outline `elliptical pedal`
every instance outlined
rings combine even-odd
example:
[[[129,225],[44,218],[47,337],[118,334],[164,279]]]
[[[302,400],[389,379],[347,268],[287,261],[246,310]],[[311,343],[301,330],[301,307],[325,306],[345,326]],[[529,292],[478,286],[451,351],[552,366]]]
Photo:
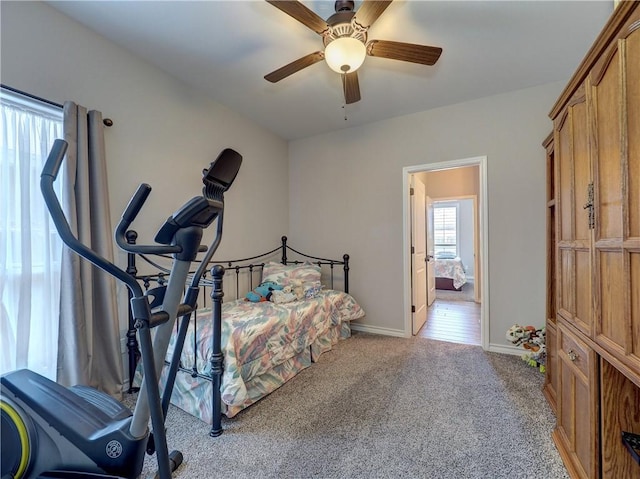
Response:
[[[90,401],[86,395],[77,394],[80,389],[74,391],[46,378],[26,369],[21,369],[1,377],[1,384],[14,394],[20,394],[20,398],[24,404],[38,413],[49,418],[49,422],[59,430],[75,431],[75,435],[91,436],[96,431],[112,424],[113,421],[108,409],[113,410],[113,400],[107,395],[96,390]],[[65,419],[69,417],[74,417],[74,424],[66,424]],[[110,407],[106,410],[102,409],[101,402]],[[122,415],[122,409],[116,413]],[[130,412],[126,417],[131,416]]]

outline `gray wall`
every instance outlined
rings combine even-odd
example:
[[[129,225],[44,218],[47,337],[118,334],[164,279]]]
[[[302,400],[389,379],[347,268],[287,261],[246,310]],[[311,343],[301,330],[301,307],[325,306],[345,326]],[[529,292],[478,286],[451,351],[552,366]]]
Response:
[[[541,142],[552,127],[546,115],[565,82],[513,92],[296,141],[289,144],[225,108],[40,2],[1,2],[2,58],[1,82],[60,103],[68,98],[113,118],[115,126],[106,131],[112,219],[116,221],[137,185],[145,180],[155,189],[136,226],[144,240],[150,241],[158,225],[187,198],[200,192],[199,172],[226,146],[241,152],[246,160],[233,189],[227,194],[227,218],[220,256],[243,255],[269,247],[286,231],[300,250],[333,256],[348,252],[352,257],[352,291],[368,313],[363,323],[380,332],[403,333],[402,167],[486,155],[488,159],[489,230],[490,342],[495,348],[504,345],[504,331],[515,322],[538,325],[544,320],[545,237],[544,233],[545,167]],[[268,196],[270,215],[260,213]]]
[[[99,110],[115,121],[114,126],[105,130],[111,215],[114,227],[131,196],[141,182],[149,183],[154,189],[133,227],[140,233],[139,241],[149,243],[164,220],[186,200],[202,193],[201,173],[224,147],[232,147],[243,155],[243,164],[235,183],[226,195],[224,236],[217,258],[244,257],[276,247],[282,235],[288,233],[288,154],[286,142],[138,58],[43,3],[37,2],[2,2],[1,7],[1,83],[59,103],[72,100],[89,108]],[[126,330],[126,306],[124,287],[119,286],[121,329]],[[117,263],[126,267],[126,256],[118,252]],[[265,214],[264,198],[269,200],[269,214]],[[212,240],[213,227],[205,238]]]
[[[3,2],[1,6],[1,80],[4,84],[59,103],[72,100],[89,108],[99,110],[114,121],[114,126],[105,130],[112,218],[114,225],[139,183],[147,181],[154,189],[135,225],[144,240],[151,241],[158,226],[183,202],[201,191],[201,172],[226,147],[234,148],[243,155],[243,165],[233,187],[226,195],[225,235],[219,252],[226,257],[245,254],[277,246],[281,235],[287,233],[288,221],[287,143],[283,140],[161,71],[41,2]],[[270,211],[278,214],[263,214],[264,198],[269,198]]]
[[[474,224],[473,199],[462,199],[458,201],[459,206],[458,210],[459,220],[459,253],[465,269],[466,274],[469,278],[473,278],[475,273],[474,266]]]
[[[488,210],[489,344],[494,351],[507,346],[504,333],[514,323],[540,325],[544,323],[545,273],[545,157],[541,142],[553,127],[546,114],[563,88],[562,82],[495,96],[296,141],[290,143],[290,235],[295,243],[309,251],[323,250],[328,254],[351,253],[351,290],[368,314],[362,322],[369,330],[393,334],[405,334],[403,313],[403,167],[483,156],[488,157]]]

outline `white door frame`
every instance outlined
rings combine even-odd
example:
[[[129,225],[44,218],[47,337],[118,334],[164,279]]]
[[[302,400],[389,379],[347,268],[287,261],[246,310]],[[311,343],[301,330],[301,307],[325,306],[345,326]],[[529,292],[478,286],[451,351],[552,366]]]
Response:
[[[479,199],[480,207],[478,212],[480,225],[479,231],[481,244],[481,252],[480,271],[476,271],[476,276],[480,277],[481,295],[481,345],[484,350],[489,350],[489,292],[488,269],[488,209],[487,186],[487,156],[476,157],[412,166],[403,168],[403,252],[404,312],[404,337],[412,337],[411,300],[411,232],[410,199],[409,191],[411,175],[416,173],[447,169],[470,166],[479,166]]]

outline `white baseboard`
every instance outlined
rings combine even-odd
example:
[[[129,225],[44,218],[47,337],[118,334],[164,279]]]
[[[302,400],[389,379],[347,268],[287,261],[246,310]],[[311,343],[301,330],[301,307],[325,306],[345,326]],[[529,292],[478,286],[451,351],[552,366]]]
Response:
[[[515,346],[504,345],[500,344],[490,343],[487,351],[491,352],[521,356],[526,352],[523,349]]]
[[[405,337],[404,331],[395,329],[386,328],[358,323],[351,323],[350,325],[352,330],[369,333],[389,336],[398,337]]]

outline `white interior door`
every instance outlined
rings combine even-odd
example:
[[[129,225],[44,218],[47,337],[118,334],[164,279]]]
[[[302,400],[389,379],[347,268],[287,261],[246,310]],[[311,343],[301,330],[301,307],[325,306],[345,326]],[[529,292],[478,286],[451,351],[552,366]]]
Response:
[[[428,196],[426,196],[426,257],[427,265],[426,269],[427,275],[427,306],[431,306],[436,297],[435,278],[435,267],[434,244],[434,230],[433,221],[434,217],[433,208],[433,200]]]
[[[427,314],[427,263],[426,258],[427,254],[426,239],[426,196],[424,182],[412,175],[411,201],[412,223],[412,334],[415,335],[426,322]]]

